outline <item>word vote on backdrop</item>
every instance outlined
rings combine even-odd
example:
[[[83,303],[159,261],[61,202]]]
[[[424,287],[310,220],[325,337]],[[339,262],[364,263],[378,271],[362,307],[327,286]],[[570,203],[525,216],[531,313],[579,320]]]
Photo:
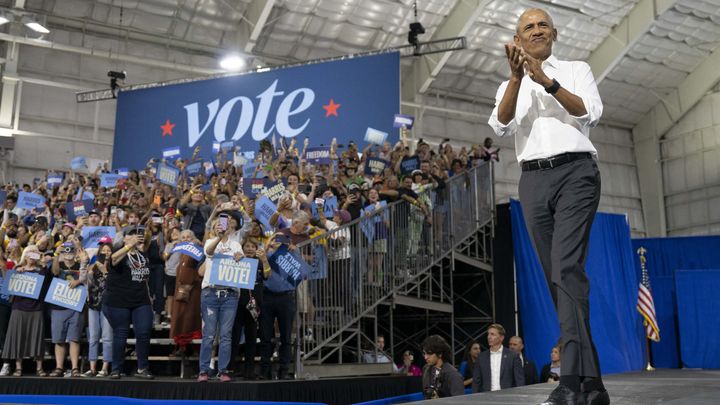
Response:
[[[189,158],[196,146],[200,146],[200,156],[207,160],[213,157],[213,144],[231,141],[242,151],[257,150],[259,141],[273,137],[290,139],[295,138],[300,148],[306,136],[312,146],[329,145],[334,137],[341,144],[362,141],[369,127],[390,133],[393,127],[393,118],[400,108],[400,78],[399,53],[393,52],[384,54],[324,62],[158,87],[119,92],[117,103],[116,128],[113,156],[113,167],[141,168],[145,166],[149,159],[163,155],[163,150],[178,147],[182,158]]]

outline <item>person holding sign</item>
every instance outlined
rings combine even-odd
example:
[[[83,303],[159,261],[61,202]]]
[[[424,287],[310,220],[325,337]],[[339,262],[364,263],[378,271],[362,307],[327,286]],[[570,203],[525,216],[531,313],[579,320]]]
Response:
[[[88,357],[90,368],[83,376],[88,377],[104,377],[109,375],[112,361],[112,349],[113,331],[107,318],[102,312],[102,302],[106,287],[108,271],[112,254],[112,246],[113,242],[110,237],[106,236],[100,239],[100,246],[95,262],[88,270],[87,276],[88,298],[88,342],[89,346]],[[97,372],[97,363],[99,351],[99,344],[102,339],[103,366],[101,371]]]
[[[220,214],[214,222],[212,234],[205,244],[206,263],[199,273],[203,276],[201,298],[201,314],[203,322],[202,341],[200,352],[200,371],[197,382],[207,382],[209,377],[212,348],[216,334],[219,334],[218,365],[217,363],[218,377],[221,382],[228,382],[232,379],[227,372],[231,354],[232,338],[232,330],[237,310],[239,293],[235,288],[225,287],[211,284],[214,256],[219,255],[232,256],[236,261],[240,261],[244,256],[241,244],[236,240],[230,237],[236,230],[236,222],[230,220],[229,214]]]
[[[27,357],[36,358],[36,375],[42,377],[48,376],[42,365],[42,358],[44,354],[43,342],[44,326],[44,302],[42,298],[35,299],[14,295],[11,314],[5,341],[3,347],[3,357],[9,359],[15,359],[16,367],[13,376],[19,377],[23,375],[22,360]],[[39,297],[44,297],[49,287],[52,277],[47,277],[50,273],[49,268],[41,266],[40,261],[41,257],[39,249],[34,245],[29,245],[24,250],[15,272],[19,274],[32,273],[42,276],[42,283],[31,285],[31,281],[18,280],[18,283],[27,284],[22,287],[36,291],[40,289]]]
[[[201,284],[202,278],[198,270],[200,260],[186,253],[176,252],[171,255],[179,255],[176,271],[175,290],[173,295],[172,314],[170,326],[170,335],[178,346],[180,351],[185,351],[187,346],[195,339],[201,338],[202,321],[200,312],[201,302]],[[180,233],[180,243],[188,242],[198,246],[202,250],[201,244],[195,237],[194,233],[190,230],[185,230]]]
[[[369,242],[368,251],[370,254],[368,260],[368,283],[372,286],[378,286],[382,285],[384,256],[387,252],[387,240],[389,233],[388,229],[390,225],[388,219],[382,214],[377,214],[378,211],[382,210],[383,206],[380,201],[379,193],[375,188],[368,191],[368,204],[363,210],[369,221],[374,222],[374,235],[373,240]],[[373,214],[375,216],[370,218]]]
[[[51,329],[55,355],[56,367],[49,375],[53,377],[63,377],[65,356],[68,343],[69,342],[72,377],[80,377],[79,361],[80,347],[79,343],[83,328],[82,313],[74,310],[55,305],[50,305],[51,313]],[[56,250],[52,266],[52,272],[54,276],[69,282],[69,286],[72,290],[81,284],[80,277],[81,270],[86,268],[88,261],[88,257],[77,239],[73,238],[73,242],[63,242]]]
[[[263,302],[263,291],[264,285],[263,281],[270,276],[271,268],[266,255],[264,247],[258,244],[251,238],[246,238],[242,246],[245,257],[258,259],[260,263],[258,267],[253,290],[240,290],[239,302],[232,333],[232,352],[231,359],[235,359],[235,354],[240,337],[240,333],[243,332],[245,337],[244,352],[244,376],[246,380],[255,380],[255,364],[254,360],[256,353],[258,324],[260,312]]]
[[[145,247],[144,226],[135,226],[128,230],[124,239],[124,246],[113,253],[111,257],[111,263],[107,278],[107,284],[103,299],[102,311],[107,318],[113,330],[113,360],[110,378],[119,379],[124,370],[125,350],[131,322],[136,340],[137,368],[134,377],[146,379],[154,379],[149,369],[148,357],[153,317],[150,298],[148,281],[150,273],[148,259],[143,252]]]

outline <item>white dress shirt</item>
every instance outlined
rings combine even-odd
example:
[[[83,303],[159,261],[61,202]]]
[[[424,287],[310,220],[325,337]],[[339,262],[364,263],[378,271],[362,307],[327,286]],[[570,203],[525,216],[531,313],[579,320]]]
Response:
[[[502,361],[503,346],[502,345],[498,351],[493,351],[490,349],[491,380],[491,391],[496,391],[501,389],[500,380],[501,363]]]
[[[589,139],[589,129],[597,124],[602,114],[603,107],[596,83],[589,65],[581,61],[561,61],[552,55],[540,65],[547,76],[558,81],[563,88],[581,98],[587,113],[582,116],[573,116],[550,94],[546,92],[543,86],[535,82],[526,74],[521,81],[514,118],[506,126],[498,121],[498,107],[503,97],[509,82],[505,81],[500,86],[496,95],[496,104],[488,122],[498,137],[515,135],[515,148],[518,162],[544,158],[568,152],[589,152],[597,156],[597,152]]]

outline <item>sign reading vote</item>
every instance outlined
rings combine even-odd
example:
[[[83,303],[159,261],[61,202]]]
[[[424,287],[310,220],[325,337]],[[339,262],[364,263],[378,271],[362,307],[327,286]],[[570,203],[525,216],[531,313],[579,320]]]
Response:
[[[203,162],[204,161],[200,160],[189,164],[184,168],[189,176],[194,176],[198,175],[203,168]]]
[[[84,248],[90,248],[97,247],[99,242],[102,237],[108,236],[114,240],[116,233],[116,228],[111,226],[83,226],[81,234],[83,238],[82,244]]]
[[[288,246],[283,244],[276,251],[269,259],[272,270],[270,278],[265,281],[265,286],[273,292],[279,292],[295,290],[298,285],[302,280],[306,279],[312,270],[299,253],[288,250]]]
[[[183,242],[177,244],[171,251],[171,253],[179,252],[183,254],[187,255],[191,257],[197,261],[202,261],[204,257],[203,247],[190,242]]]
[[[170,130],[173,142],[177,142],[183,157],[190,157],[195,147],[200,146],[200,156],[208,160],[213,154],[213,144],[232,141],[243,150],[256,150],[259,141],[271,139],[273,134],[282,139],[308,135],[311,145],[330,145],[333,137],[337,137],[338,143],[346,144],[351,140],[357,142],[369,126],[384,132],[393,130],[390,118],[398,111],[400,103],[399,53],[391,52],[378,55],[350,58],[342,60],[314,63],[262,72],[200,80],[177,84],[119,92],[118,98],[112,163],[117,167],[142,168],[150,158],[160,156],[167,143],[169,134],[160,127],[166,120],[173,126]]]
[[[251,258],[244,258],[237,262],[232,256],[222,255],[218,254],[213,256],[210,277],[210,284],[221,286],[246,289],[253,289],[256,277],[258,264],[258,260]]]
[[[40,208],[44,205],[46,200],[43,196],[36,194],[23,191],[20,191],[17,200],[16,207],[22,209],[31,209]]]
[[[366,175],[374,176],[382,174],[384,170],[390,163],[386,160],[378,158],[368,158],[365,163],[365,169],[364,171]]]
[[[45,298],[45,302],[53,304],[79,312],[82,312],[84,306],[87,299],[87,290],[85,286],[81,285],[71,289],[68,281],[57,278],[53,278]]]
[[[7,272],[2,288],[2,295],[12,295],[35,299],[39,297],[43,282],[45,276],[36,273],[26,272],[21,273],[13,270]]]
[[[163,183],[171,186],[176,187],[180,174],[180,170],[175,167],[161,162],[160,164],[159,162],[156,176],[158,180]]]
[[[330,156],[330,147],[313,147],[311,148],[307,148],[305,157],[308,163],[315,164],[330,164],[331,161]]]

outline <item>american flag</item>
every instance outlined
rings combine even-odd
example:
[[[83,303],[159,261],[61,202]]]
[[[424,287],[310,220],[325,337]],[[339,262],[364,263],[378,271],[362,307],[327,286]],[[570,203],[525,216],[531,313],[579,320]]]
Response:
[[[656,342],[660,340],[659,330],[657,322],[654,303],[646,265],[646,259],[645,257],[646,249],[641,247],[636,251],[640,257],[641,268],[642,274],[639,286],[637,309],[644,318],[645,333],[647,338]]]

